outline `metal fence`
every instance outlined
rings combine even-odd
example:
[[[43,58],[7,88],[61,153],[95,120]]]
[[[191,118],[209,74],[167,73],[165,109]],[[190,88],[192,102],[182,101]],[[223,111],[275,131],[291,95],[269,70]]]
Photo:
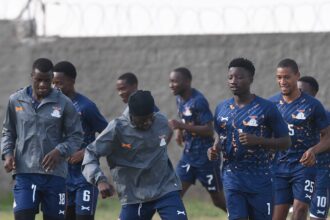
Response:
[[[105,1],[43,0],[0,0],[1,4],[0,13],[0,19],[34,19],[36,26],[37,34],[41,36],[79,36],[83,37],[96,36],[116,36],[149,35],[197,34],[225,34],[248,33],[303,32],[321,32],[330,30],[330,1],[313,0],[305,1],[275,1],[271,4],[267,1],[256,0],[254,4],[241,3],[237,4],[220,1],[204,1],[203,5],[200,1],[194,1],[183,3],[163,0],[159,1],[142,0],[138,1]]]

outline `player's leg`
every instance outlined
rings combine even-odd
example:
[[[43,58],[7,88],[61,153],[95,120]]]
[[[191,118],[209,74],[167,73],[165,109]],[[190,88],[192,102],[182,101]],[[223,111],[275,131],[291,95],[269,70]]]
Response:
[[[328,215],[329,205],[329,182],[330,184],[329,177],[329,170],[327,169],[318,169],[316,178],[315,183],[315,191],[312,196],[312,200],[310,206],[310,219],[313,220],[324,220],[326,219]]]
[[[269,187],[269,189],[270,190],[259,193],[254,194],[248,194],[247,197],[249,204],[249,218],[255,220],[270,220],[272,219],[273,201],[271,187]]]
[[[196,168],[197,172],[196,173],[197,178],[208,192],[209,192],[210,195],[214,205],[219,208],[226,212],[226,207],[222,183],[220,176],[220,163],[215,163],[211,162],[210,166],[198,168]]]
[[[176,168],[176,172],[180,179],[182,184],[182,191],[180,192],[180,196],[183,197],[186,192],[192,184],[196,184],[195,183],[196,178],[194,173],[196,169],[189,164],[181,160],[180,160]]]
[[[293,208],[292,219],[295,220],[300,220],[307,219],[308,212],[310,203],[311,203],[312,197],[315,187],[315,180],[316,170],[314,167],[310,168],[305,167],[305,168],[300,169],[294,173],[294,175],[292,183],[293,195],[294,199]]]
[[[275,174],[274,178],[273,179],[273,194],[274,200],[273,216],[273,220],[286,220],[288,213],[290,207],[293,202],[293,195],[290,180],[291,182],[291,178],[288,176],[280,176]]]
[[[131,204],[123,205],[119,216],[119,220],[151,220],[156,211],[154,208],[154,206],[153,202],[146,202],[148,203]]]
[[[249,209],[247,199],[243,193],[237,190],[225,189],[225,194],[227,210],[228,218],[230,220],[247,220],[249,215],[248,210]]]
[[[41,208],[43,212],[44,218],[44,220],[49,220],[47,219],[56,220],[63,220],[65,219],[66,199],[66,188],[65,179],[61,177],[50,175],[44,175],[45,181],[42,190],[43,194],[41,204]]]
[[[165,220],[169,219],[174,220],[187,220],[187,214],[184,205],[180,196],[179,192],[175,191],[169,193],[158,199],[154,202],[154,208],[159,214],[161,218]]]
[[[40,203],[39,190],[38,184],[33,177],[33,174],[23,175],[16,175],[16,179],[15,184],[13,191],[14,197],[14,202],[13,206],[14,216],[15,220],[33,220],[35,219],[35,215],[39,212],[39,208],[38,207]]]
[[[76,207],[75,214],[76,212],[76,220],[93,220],[94,218],[95,213],[97,204],[98,193],[98,189],[94,186],[90,184],[86,184],[85,186],[80,188],[77,190],[75,203]]]
[[[72,189],[69,189],[71,188],[67,186],[66,199],[66,205],[65,216],[65,220],[74,220],[76,219],[75,208],[75,198],[76,190]]]

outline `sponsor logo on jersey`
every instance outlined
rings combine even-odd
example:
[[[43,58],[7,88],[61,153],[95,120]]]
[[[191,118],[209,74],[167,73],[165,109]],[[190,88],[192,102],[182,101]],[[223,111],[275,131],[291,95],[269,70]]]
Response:
[[[298,110],[298,113],[296,115],[292,114],[292,117],[293,119],[304,120],[306,119],[306,117],[304,113],[305,110]]]
[[[257,127],[258,125],[257,119],[256,121],[257,116],[250,116],[249,115],[250,119],[247,123],[244,119],[243,121],[243,125],[248,126]]]
[[[23,107],[21,106],[16,106],[15,109],[16,112],[21,111],[23,111]]]
[[[131,144],[126,143],[128,144],[124,143],[123,143],[122,142],[121,147],[128,149],[131,149]]]

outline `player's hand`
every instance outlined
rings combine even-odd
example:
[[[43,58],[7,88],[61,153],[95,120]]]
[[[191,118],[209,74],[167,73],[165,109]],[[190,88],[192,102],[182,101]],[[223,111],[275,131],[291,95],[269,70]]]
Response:
[[[307,151],[306,150],[300,160],[300,163],[302,163],[302,165],[307,166],[313,166],[316,162],[316,157],[314,152],[312,148],[309,148]]]
[[[246,133],[239,133],[239,140],[242,145],[250,146],[254,146],[259,144],[259,137],[255,135]]]
[[[60,160],[61,158],[61,154],[59,150],[55,148],[47,154],[46,154],[44,158],[43,157],[42,165],[46,172],[52,171],[56,166]]]
[[[213,145],[215,146],[213,146],[207,150],[207,155],[209,160],[211,161],[218,160],[219,158],[219,151],[217,147],[218,146]]]
[[[70,157],[69,156],[68,163],[72,164],[76,164],[82,161],[84,157],[84,155],[85,149],[82,149],[76,152]]]
[[[177,120],[173,119],[172,119],[168,121],[169,125],[173,130],[178,129],[182,129],[182,123]]]
[[[105,200],[105,198],[113,196],[115,191],[113,186],[110,184],[104,181],[102,181],[98,183],[97,186],[103,200],[104,198]]]
[[[17,169],[16,168],[15,159],[13,155],[7,155],[5,156],[4,167],[7,173],[12,171],[13,170]]]

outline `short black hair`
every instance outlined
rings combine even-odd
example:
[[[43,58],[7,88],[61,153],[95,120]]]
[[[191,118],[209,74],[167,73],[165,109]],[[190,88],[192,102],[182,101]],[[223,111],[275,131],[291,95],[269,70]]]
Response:
[[[233,67],[237,67],[242,68],[248,71],[251,75],[253,77],[255,73],[255,68],[253,62],[245,58],[239,57],[241,58],[236,58],[231,61],[228,66],[228,70],[229,69]]]
[[[42,72],[45,73],[51,71],[52,71],[53,67],[53,65],[52,61],[46,58],[39,58],[35,60],[32,66],[32,72],[36,69],[37,69]]]
[[[180,67],[175,69],[172,71],[180,74],[185,78],[191,81],[192,79],[192,75],[189,69],[185,67]]]
[[[118,77],[118,80],[125,80],[125,82],[129,85],[136,85],[134,84],[138,85],[138,80],[135,74],[130,72],[126,72],[128,73],[125,73]]]
[[[288,58],[286,58],[282,60],[278,63],[277,68],[290,68],[294,73],[298,73],[299,71],[298,65],[297,64],[295,60]]]
[[[301,77],[298,81],[307,83],[313,88],[316,93],[317,93],[319,89],[319,85],[317,81],[314,77],[310,76],[305,76]]]
[[[54,67],[53,71],[56,72],[60,72],[69,77],[69,78],[76,79],[77,74],[75,66],[70,62],[68,61],[60,61],[62,62],[58,62]]]

